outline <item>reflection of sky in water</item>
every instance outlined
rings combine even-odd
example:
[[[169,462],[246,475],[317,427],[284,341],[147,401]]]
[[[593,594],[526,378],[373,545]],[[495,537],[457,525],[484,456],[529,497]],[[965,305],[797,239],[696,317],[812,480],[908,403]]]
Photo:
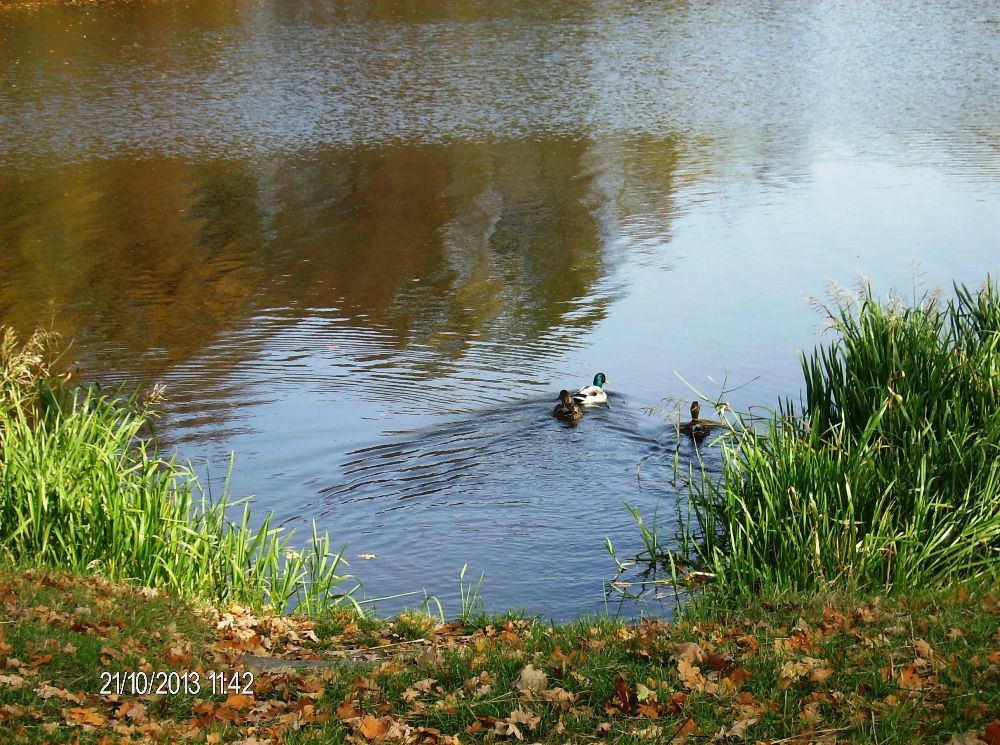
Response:
[[[561,616],[601,607],[600,585],[615,568],[601,545],[607,534],[625,556],[639,546],[622,499],[672,518],[680,487],[671,483],[676,440],[661,419],[642,412],[670,397],[686,412],[692,393],[676,374],[713,396],[725,378],[731,404],[742,409],[799,393],[798,352],[817,344],[824,322],[806,298],[825,299],[830,278],[852,286],[858,273],[909,295],[917,261],[917,291],[1000,273],[1000,166],[995,145],[999,95],[996,4],[934,5],[831,2],[630,7],[607,4],[399,7],[390,3],[318,8],[306,3],[191,4],[124,4],[90,12],[48,7],[30,16],[0,9],[0,317],[24,329],[36,324],[44,302],[88,369],[103,380],[165,381],[170,397],[165,439],[200,466],[210,460],[216,487],[235,451],[232,487],[292,526],[314,517],[354,554],[374,551],[380,558],[351,566],[378,596],[425,587],[455,611],[459,568],[486,572],[483,594],[491,602]],[[612,408],[589,413],[577,429],[566,429],[548,417],[558,388],[584,384],[600,369],[611,377]],[[686,469],[695,451],[682,440],[678,463]]]
[[[624,499],[672,516],[672,435],[659,419],[641,413],[667,396],[686,403],[692,394],[674,372],[713,397],[726,375],[730,402],[742,409],[799,393],[798,354],[820,342],[823,318],[809,306],[808,297],[827,299],[829,277],[850,285],[864,271],[882,287],[911,292],[916,259],[918,292],[956,280],[977,284],[997,260],[977,236],[989,235],[1000,213],[999,195],[980,192],[971,200],[953,198],[969,184],[926,167],[834,161],[819,163],[793,187],[722,181],[675,193],[669,216],[609,201],[600,206],[611,273],[594,288],[594,299],[603,298],[602,287],[617,288],[605,317],[570,343],[557,343],[548,355],[487,341],[466,344],[460,357],[439,365],[439,377],[427,379],[418,345],[387,353],[391,364],[366,370],[365,344],[384,350],[373,332],[345,325],[339,333],[314,314],[269,337],[251,365],[271,402],[251,406],[245,432],[212,444],[217,461],[234,449],[239,455],[234,492],[254,492],[282,518],[317,517],[324,528],[350,538],[351,553],[377,552],[378,563],[354,562],[376,595],[407,591],[418,584],[453,600],[460,565],[487,571],[486,595],[512,604],[541,602],[555,614],[600,606],[595,589],[609,566],[600,543],[610,535],[622,554],[635,549],[636,536],[620,503]],[[587,416],[578,431],[565,431],[546,416],[557,388],[585,382],[599,367],[612,377],[613,410]],[[670,221],[672,240],[657,242],[646,225]],[[643,488],[636,487],[635,469],[646,456]],[[957,224],[971,238],[954,240]],[[439,413],[456,425],[441,429]],[[294,370],[287,363],[292,353],[299,353]]]

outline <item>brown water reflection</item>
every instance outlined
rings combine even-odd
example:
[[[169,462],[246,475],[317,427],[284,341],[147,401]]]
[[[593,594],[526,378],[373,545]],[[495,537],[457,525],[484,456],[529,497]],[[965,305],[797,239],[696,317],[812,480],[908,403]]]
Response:
[[[0,181],[9,217],[0,226],[0,276],[10,279],[0,296],[2,317],[24,331],[39,323],[39,299],[45,299],[57,330],[101,351],[101,367],[122,370],[150,381],[264,310],[277,308],[334,309],[353,324],[376,324],[399,349],[416,342],[449,359],[460,357],[469,340],[522,340],[587,327],[603,315],[606,298],[575,314],[576,305],[607,272],[590,203],[590,180],[580,175],[587,150],[583,143],[509,143],[493,148],[401,147],[387,150],[332,151],[306,158],[190,164],[180,160],[102,161],[28,175],[7,174]]]

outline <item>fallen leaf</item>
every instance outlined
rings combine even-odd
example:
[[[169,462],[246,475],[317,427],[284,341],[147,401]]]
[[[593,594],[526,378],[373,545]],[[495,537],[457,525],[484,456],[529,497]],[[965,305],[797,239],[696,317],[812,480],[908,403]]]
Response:
[[[72,726],[99,727],[107,723],[107,718],[93,707],[81,708],[83,707],[72,707],[63,711],[67,724]]]
[[[377,718],[369,714],[361,718],[357,725],[358,730],[366,740],[373,740],[385,737],[389,730],[391,721],[388,717]]]
[[[503,736],[513,736],[518,740],[523,740],[523,735],[518,727],[514,723],[507,720],[502,720],[495,723],[493,731],[495,734]]]
[[[47,684],[43,684],[35,689],[35,693],[40,697],[45,699],[52,698],[56,698],[82,704],[83,700],[81,696],[72,693],[66,690]]]
[[[984,738],[988,745],[1000,745],[1000,720],[995,720],[986,726],[984,732]]]
[[[934,653],[929,644],[924,639],[918,639],[913,642],[914,648],[918,655],[923,658],[928,660],[932,659]]]
[[[615,681],[616,694],[619,700],[622,710],[628,713],[632,711],[632,706],[630,698],[628,686],[623,674],[619,673]]]
[[[527,725],[529,729],[534,730],[540,721],[540,716],[536,715],[533,712],[519,708],[513,710],[506,721],[516,724],[522,724]]]
[[[124,717],[134,721],[143,721],[146,717],[146,707],[137,701],[126,701],[115,711],[115,717],[119,719]]]
[[[948,742],[946,745],[991,745],[980,739],[975,732],[970,732],[962,735],[955,735]]]
[[[28,684],[26,679],[17,675],[0,675],[0,686],[5,686],[16,689],[24,686]]]
[[[697,643],[691,642],[677,644],[674,648],[677,657],[690,663],[701,662],[704,657],[704,653],[701,647]]]
[[[696,723],[693,719],[689,718],[677,732],[677,736],[685,736],[696,733],[700,730],[699,729]]]
[[[254,703],[254,699],[252,696],[241,694],[230,694],[221,705],[234,710],[240,710],[251,707]]]
[[[545,672],[537,670],[529,663],[522,671],[519,678],[518,689],[536,692],[541,692],[546,689],[548,680]]]

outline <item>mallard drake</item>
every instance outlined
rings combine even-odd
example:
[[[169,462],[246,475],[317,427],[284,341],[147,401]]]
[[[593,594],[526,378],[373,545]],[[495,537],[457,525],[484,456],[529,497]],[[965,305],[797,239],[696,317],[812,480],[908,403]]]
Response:
[[[582,387],[572,397],[574,402],[579,405],[586,406],[594,405],[606,402],[608,399],[607,393],[602,389],[607,380],[604,373],[600,372],[595,375],[592,385]]]
[[[559,420],[575,424],[581,418],[583,413],[580,405],[575,402],[568,390],[564,389],[560,391],[559,397],[560,403],[557,404],[553,410],[552,415]]]
[[[690,436],[697,441],[705,438],[709,433],[712,425],[708,422],[700,420],[700,405],[698,401],[693,401],[690,407],[691,417],[691,421],[682,424],[680,430],[682,433]]]

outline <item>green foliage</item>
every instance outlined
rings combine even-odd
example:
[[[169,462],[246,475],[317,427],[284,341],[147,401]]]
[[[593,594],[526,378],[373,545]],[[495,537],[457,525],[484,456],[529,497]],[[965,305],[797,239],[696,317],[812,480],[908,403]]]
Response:
[[[802,359],[806,398],[802,417],[796,417],[792,406],[786,402],[763,429],[745,428],[734,445],[725,446],[726,465],[722,484],[703,483],[694,488],[693,502],[703,533],[702,555],[723,584],[738,591],[754,592],[762,587],[808,589],[831,583],[870,587],[939,585],[958,577],[977,576],[998,562],[1000,541],[1000,298],[989,280],[979,293],[957,286],[955,298],[944,305],[926,296],[912,306],[877,301],[869,292],[856,304],[841,302],[828,312],[840,339]]]
[[[102,393],[98,388],[70,390],[50,373],[40,335],[19,349],[9,331],[3,331],[0,348],[0,547],[11,561],[101,574],[220,602],[235,601],[258,609],[268,603],[282,610],[291,604],[308,614],[349,598],[334,591],[346,578],[338,573],[343,553],[331,553],[328,538],[313,531],[311,545],[306,551],[292,551],[289,537],[270,527],[271,515],[254,531],[246,501],[238,523],[227,520],[226,511],[241,504],[209,499],[190,468],[159,456],[154,446],[143,435],[150,423],[150,412],[134,398],[128,400]]]

